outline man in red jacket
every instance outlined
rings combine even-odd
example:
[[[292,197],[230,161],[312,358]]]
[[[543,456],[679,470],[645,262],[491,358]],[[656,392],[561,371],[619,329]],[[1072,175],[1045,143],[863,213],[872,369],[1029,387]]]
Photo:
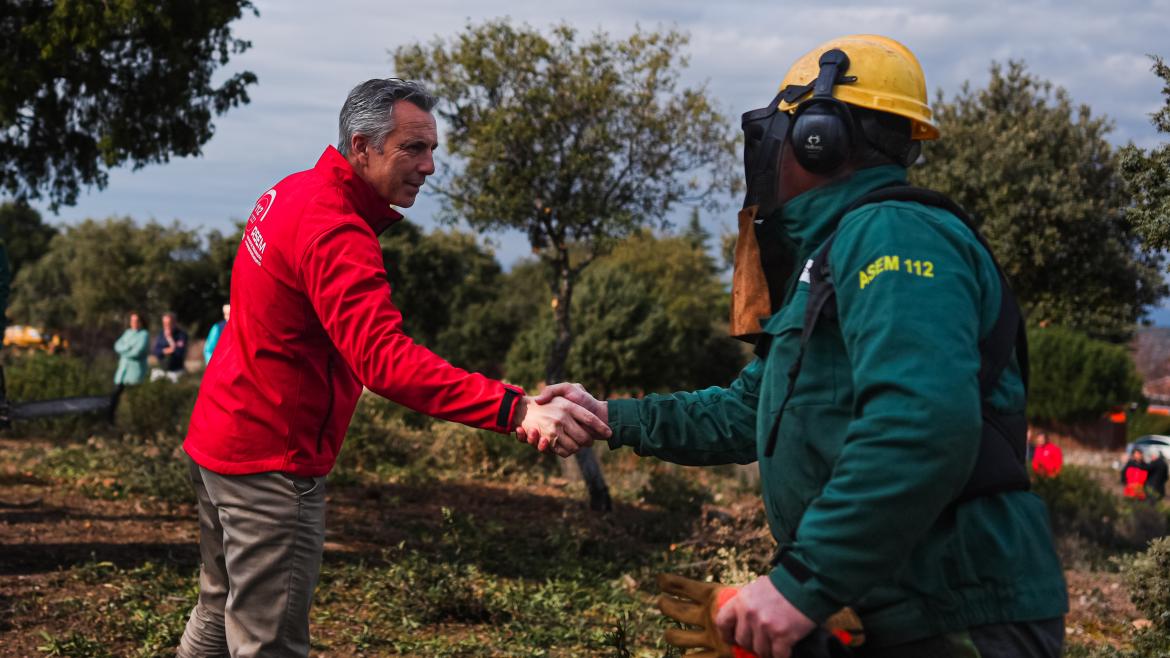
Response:
[[[261,196],[250,214],[232,274],[231,301],[233,312],[202,381],[184,447],[192,460],[191,474],[199,503],[201,560],[200,595],[178,649],[178,656],[308,656],[308,614],[320,567],[324,538],[324,478],[333,466],[363,386],[391,400],[430,415],[505,434],[520,428],[529,436],[539,436],[538,448],[564,457],[610,433],[606,423],[575,404],[537,405],[521,389],[454,367],[403,333],[401,315],[392,302],[377,235],[402,216],[389,206],[410,207],[427,177],[435,171],[432,152],[438,145],[432,98],[418,83],[389,79],[368,81],[352,89],[341,111],[339,147],[328,147],[313,169],[288,176]]]

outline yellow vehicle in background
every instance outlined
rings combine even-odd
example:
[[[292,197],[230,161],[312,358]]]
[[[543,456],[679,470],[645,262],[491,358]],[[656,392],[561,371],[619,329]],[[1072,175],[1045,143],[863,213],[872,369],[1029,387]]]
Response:
[[[19,349],[40,350],[55,354],[63,352],[69,348],[68,340],[55,333],[51,334],[34,327],[21,325],[10,325],[5,328],[3,340],[3,347],[11,347]]]

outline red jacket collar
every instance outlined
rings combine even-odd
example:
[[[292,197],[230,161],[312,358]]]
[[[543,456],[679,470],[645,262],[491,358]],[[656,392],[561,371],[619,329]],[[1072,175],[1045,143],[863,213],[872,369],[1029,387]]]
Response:
[[[336,181],[346,190],[358,213],[370,226],[377,235],[394,223],[402,219],[402,215],[389,206],[368,183],[357,175],[348,161],[334,146],[329,145],[313,168],[329,178]]]

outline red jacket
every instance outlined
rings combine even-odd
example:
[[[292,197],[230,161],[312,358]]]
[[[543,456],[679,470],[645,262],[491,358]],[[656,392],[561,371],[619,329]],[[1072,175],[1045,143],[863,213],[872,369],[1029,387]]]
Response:
[[[1045,477],[1054,477],[1059,474],[1063,464],[1062,452],[1056,444],[1051,443],[1047,443],[1036,448],[1032,463],[1033,469],[1038,475]]]
[[[305,477],[327,474],[335,462],[363,385],[376,393],[422,413],[498,432],[510,432],[522,390],[455,367],[403,334],[401,314],[393,304],[377,234],[401,218],[360,178],[337,150],[329,146],[313,169],[288,176],[260,198],[250,215],[232,272],[231,295],[232,316],[204,375],[183,448],[200,465],[221,475],[279,471]]]

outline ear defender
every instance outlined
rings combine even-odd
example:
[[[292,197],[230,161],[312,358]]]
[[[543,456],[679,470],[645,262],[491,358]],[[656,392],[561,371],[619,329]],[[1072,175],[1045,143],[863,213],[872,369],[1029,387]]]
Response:
[[[820,72],[814,84],[813,96],[798,106],[793,119],[790,141],[796,159],[801,166],[811,172],[823,175],[832,174],[844,164],[853,150],[853,119],[847,105],[833,97],[832,92],[834,85],[851,82],[855,79],[843,76],[849,66],[848,56],[837,48],[824,53],[819,60]]]

